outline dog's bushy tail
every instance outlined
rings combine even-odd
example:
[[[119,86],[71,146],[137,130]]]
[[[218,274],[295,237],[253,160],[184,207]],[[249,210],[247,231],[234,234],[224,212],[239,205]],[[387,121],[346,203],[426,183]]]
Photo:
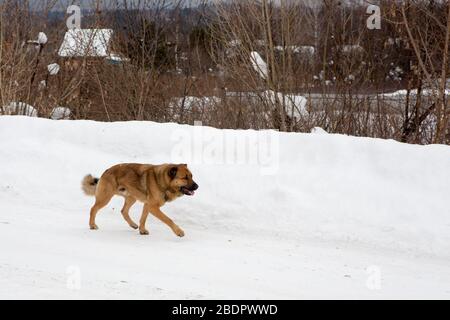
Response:
[[[82,189],[84,193],[88,196],[93,196],[96,194],[96,190],[99,180],[99,179],[92,176],[92,175],[88,175],[84,177],[82,181]]]

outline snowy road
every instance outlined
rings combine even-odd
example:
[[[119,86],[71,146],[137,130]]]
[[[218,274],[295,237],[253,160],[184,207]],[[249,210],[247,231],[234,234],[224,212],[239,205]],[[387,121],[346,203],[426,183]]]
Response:
[[[43,228],[37,228],[33,222],[18,225],[14,220],[7,224],[0,224],[3,247],[0,263],[0,297],[5,298],[142,298],[209,299],[232,298],[236,299],[367,298],[450,298],[450,261],[405,255],[387,251],[378,251],[345,244],[311,243],[251,235],[219,233],[211,234],[210,230],[198,230],[192,225],[184,225],[189,234],[185,239],[177,239],[155,220],[151,227],[152,233],[150,237],[142,237],[126,227],[117,214],[105,213],[111,221],[105,225],[101,232],[91,232],[84,227],[85,219],[78,218]],[[11,245],[5,244],[4,237],[11,240]],[[40,216],[40,209],[32,213]]]

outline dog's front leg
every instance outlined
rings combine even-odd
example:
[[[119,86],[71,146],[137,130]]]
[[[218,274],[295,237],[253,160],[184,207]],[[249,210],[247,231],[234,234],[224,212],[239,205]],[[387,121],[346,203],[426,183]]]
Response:
[[[146,222],[149,212],[149,208],[148,204],[144,204],[142,215],[140,219],[140,221],[139,230],[141,235],[148,235],[149,233],[145,226]]]
[[[161,221],[170,227],[175,234],[180,237],[184,237],[185,234],[183,230],[177,225],[167,216],[161,211],[159,207],[150,207],[149,209],[151,214],[153,215]]]

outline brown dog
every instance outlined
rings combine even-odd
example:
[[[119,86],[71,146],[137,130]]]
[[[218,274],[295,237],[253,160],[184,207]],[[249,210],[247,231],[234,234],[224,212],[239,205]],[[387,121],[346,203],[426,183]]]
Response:
[[[86,176],[82,182],[82,188],[86,195],[92,196],[96,196],[96,201],[90,212],[90,217],[89,224],[92,231],[98,229],[95,220],[97,212],[108,204],[114,195],[125,197],[125,202],[121,211],[124,218],[129,225],[134,229],[139,229],[141,235],[148,235],[149,233],[145,226],[149,212],[171,228],[176,235],[180,237],[184,237],[184,231],[160,210],[163,205],[183,195],[187,195],[192,196],[199,187],[192,179],[192,174],[185,164],[176,165],[174,164],[154,165],[146,164],[120,164],[110,168],[104,172],[100,179],[95,178],[91,175]],[[130,208],[134,205],[137,200],[143,202],[144,206],[139,226],[130,218],[129,213]]]

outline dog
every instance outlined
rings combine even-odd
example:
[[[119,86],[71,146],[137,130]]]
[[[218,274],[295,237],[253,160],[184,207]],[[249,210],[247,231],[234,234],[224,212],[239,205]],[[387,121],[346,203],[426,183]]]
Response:
[[[98,211],[106,206],[114,196],[120,196],[125,198],[124,206],[121,211],[123,217],[130,227],[134,229],[139,229],[140,235],[148,235],[149,231],[146,228],[146,222],[149,212],[170,227],[177,236],[182,237],[185,235],[184,231],[159,209],[166,203],[172,201],[184,195],[193,196],[199,187],[197,183],[194,182],[192,174],[186,164],[167,164],[159,165],[126,163],[116,165],[106,170],[99,180],[91,175],[86,175],[82,181],[82,189],[87,196],[95,196],[95,203],[90,211],[90,216],[89,225],[91,230],[97,230],[98,227],[95,221]],[[129,210],[138,200],[144,204],[142,215],[138,226],[129,216]]]

